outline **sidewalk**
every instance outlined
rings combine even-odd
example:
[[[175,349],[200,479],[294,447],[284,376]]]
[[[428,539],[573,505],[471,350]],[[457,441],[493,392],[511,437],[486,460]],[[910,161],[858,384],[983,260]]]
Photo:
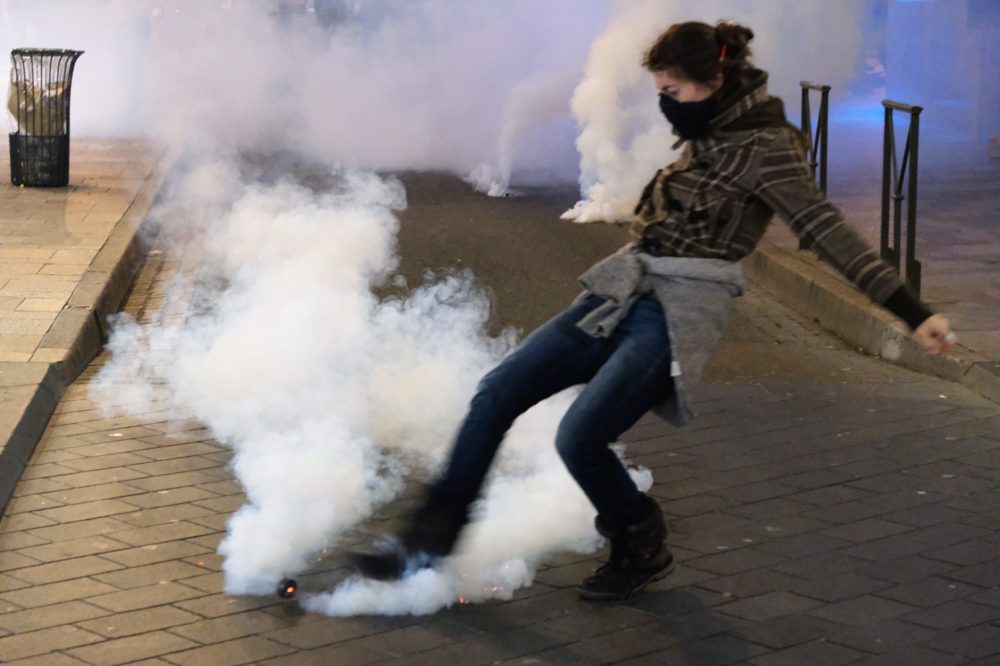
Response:
[[[103,344],[102,318],[118,309],[141,261],[137,231],[161,183],[157,165],[163,151],[141,142],[73,140],[69,188],[18,188],[10,184],[9,160],[0,160],[0,389],[4,398],[0,410],[0,508],[6,501],[62,392],[96,354]]]

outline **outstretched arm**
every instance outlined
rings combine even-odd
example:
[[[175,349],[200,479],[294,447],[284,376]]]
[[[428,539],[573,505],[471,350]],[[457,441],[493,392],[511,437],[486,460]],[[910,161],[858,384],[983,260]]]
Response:
[[[956,338],[946,317],[931,312],[900,279],[893,267],[887,264],[845,221],[840,211],[830,203],[816,185],[807,162],[790,129],[779,133],[762,157],[755,194],[800,237],[808,240],[818,254],[874,301],[905,321],[914,332],[914,338],[931,354],[945,353],[953,346]]]

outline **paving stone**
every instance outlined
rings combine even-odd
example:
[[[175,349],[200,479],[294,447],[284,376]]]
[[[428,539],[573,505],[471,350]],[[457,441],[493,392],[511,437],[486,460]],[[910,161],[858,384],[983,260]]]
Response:
[[[96,619],[76,622],[77,626],[106,638],[118,638],[176,627],[180,629],[179,625],[189,625],[200,620],[198,616],[170,606],[163,606],[122,613],[108,614]],[[176,629],[171,633],[184,635]]]
[[[404,627],[380,633],[364,638],[351,641],[351,645],[368,647],[375,651],[402,658],[417,655],[422,652],[444,645],[448,645],[475,639],[486,639],[482,632],[448,622],[432,620],[428,622]],[[560,635],[556,629],[557,643],[564,643],[570,640],[567,635]],[[546,625],[547,633],[552,633],[553,626]]]
[[[300,651],[281,657],[276,657],[260,663],[266,666],[361,666],[387,660],[389,655],[364,646],[351,644],[340,644],[306,651]]]
[[[119,482],[131,481],[136,482],[145,476],[142,473],[125,468],[115,468],[61,475],[56,480],[60,483],[73,488],[81,488]]]
[[[212,572],[183,579],[183,584],[187,586],[201,591],[204,593],[215,593],[224,590],[224,575],[220,572]]]
[[[754,658],[749,662],[758,666],[801,666],[805,664],[823,664],[823,666],[837,666],[854,662],[864,655],[864,653],[828,642],[820,641],[814,641]]]
[[[202,484],[205,490],[212,492],[211,486],[217,481],[216,477],[203,470],[156,476],[145,476],[138,472],[130,471],[131,479],[128,484],[140,490],[149,492],[167,489],[172,489],[195,485]]]
[[[830,604],[808,611],[811,615],[843,624],[854,625],[867,625],[884,620],[895,618],[914,610],[913,606],[870,595],[866,595]]]
[[[904,583],[922,579],[931,576],[944,574],[955,570],[954,565],[949,564],[917,555],[892,560],[873,563],[858,567],[858,572],[863,575],[882,580],[898,583]]]
[[[204,555],[211,552],[205,547],[185,541],[174,541],[154,544],[119,550],[107,553],[104,558],[128,567],[138,567],[193,556]]]
[[[756,596],[764,593],[790,589],[802,580],[765,568],[761,568],[730,576],[712,578],[706,581],[698,583],[699,586],[729,596],[743,598]]]
[[[950,571],[946,573],[945,577],[986,588],[1000,587],[1000,569],[994,561]]]
[[[129,525],[114,518],[105,517],[78,521],[37,528],[29,532],[33,535],[52,542],[73,540],[102,535],[109,535],[129,528]]]
[[[786,561],[783,557],[767,553],[751,548],[747,548],[739,550],[701,557],[687,562],[687,565],[721,575],[729,575],[762,567],[777,565]]]
[[[870,657],[855,663],[865,666],[949,666],[967,663],[963,659],[950,656],[934,650],[917,646],[909,646],[879,655]]]
[[[104,593],[90,593],[86,595],[88,602],[104,609],[118,613],[178,602],[203,596],[202,592],[177,583],[165,582],[145,586],[122,591],[118,591],[110,585],[105,585]]]
[[[879,591],[878,596],[884,597],[917,606],[925,607],[938,605],[945,602],[969,596],[978,592],[980,588],[947,579],[933,577],[908,583]]]
[[[952,655],[975,659],[996,658],[1000,653],[1000,627],[995,624],[981,624],[969,628],[953,632],[939,633],[930,639],[920,642],[921,646],[928,647]]]
[[[61,523],[87,520],[111,516],[133,510],[132,506],[118,500],[107,499],[97,501],[80,503],[44,510],[37,511],[36,515]]]
[[[23,608],[34,608],[67,601],[92,598],[93,596],[114,590],[111,586],[86,578],[41,585],[38,585],[11,591],[0,594],[0,599],[16,604]]]
[[[47,491],[45,497],[63,504],[87,503],[102,500],[120,498],[140,494],[140,490],[122,483],[107,483],[88,487],[75,489],[65,488],[61,490]]]
[[[970,597],[970,600],[976,602],[1000,607],[1000,588],[993,588],[993,589],[985,591]]]
[[[123,529],[115,532],[114,539],[133,546],[139,546],[190,538],[210,533],[213,530],[185,521],[154,526],[134,529]],[[122,523],[125,528],[130,528],[128,524]]]
[[[540,658],[544,659],[561,653],[565,655],[579,655],[577,659],[588,663],[611,663],[657,652],[673,644],[671,639],[648,627],[638,627],[624,630],[596,638],[588,638],[553,649],[541,652]],[[728,648],[732,649],[732,645],[720,645],[721,641],[716,641],[716,651],[722,651]],[[706,645],[702,649],[706,655],[711,648]],[[567,638],[562,636],[561,641],[566,642]],[[739,643],[735,639],[732,644]]]
[[[18,513],[31,512],[59,507],[63,503],[52,500],[41,495],[26,495],[28,496],[14,497],[9,500],[4,511],[5,515],[11,516]]]
[[[798,614],[821,605],[819,601],[784,591],[773,591],[756,596],[725,604],[718,608],[719,612],[730,614],[749,620],[761,621],[792,614]]]
[[[79,472],[101,470],[120,467],[133,466],[132,468],[145,474],[153,473],[142,470],[142,463],[149,463],[149,459],[135,453],[124,452],[104,455],[92,455],[65,462],[64,466]]]
[[[54,543],[24,548],[17,552],[42,562],[52,562],[96,554],[104,554],[126,548],[126,544],[101,536],[92,536],[83,538],[60,541]]]
[[[197,487],[181,487],[183,488],[168,489],[145,493],[132,488],[133,493],[124,500],[129,504],[141,509],[150,510],[156,508],[169,506],[202,500],[215,499],[217,495]]]
[[[667,616],[654,615],[645,611],[624,605],[616,605],[594,608],[581,608],[579,612],[570,612],[545,620],[538,625],[569,636],[578,635],[598,636],[631,627],[640,626],[652,623],[658,618],[665,620]]]
[[[72,624],[104,615],[108,612],[80,601],[69,601],[26,610],[18,610],[0,613],[0,628],[16,634],[21,634],[56,626]]]
[[[155,656],[167,655],[196,646],[189,640],[161,631],[156,631],[134,636],[107,641],[85,647],[68,650],[69,654],[96,666],[115,666]]]
[[[834,505],[820,507],[803,513],[803,517],[810,518],[837,524],[853,522],[885,514],[888,510],[884,507],[874,504],[875,499],[852,501]]]
[[[799,558],[821,553],[833,551],[850,544],[850,542],[824,534],[814,533],[808,533],[789,537],[777,538],[772,541],[760,544],[756,548],[762,551],[790,558]]]
[[[5,551],[0,553],[0,572],[36,565],[40,562],[39,561],[25,556],[17,551]]]
[[[4,662],[9,666],[89,666],[84,662],[64,654],[56,653],[49,653],[35,657],[30,657],[9,662]]]
[[[184,601],[174,602],[172,605],[208,618],[218,617],[261,608],[279,606],[284,603],[274,597],[261,597],[235,596],[226,594],[203,595]]]
[[[883,590],[892,584],[851,572],[824,577],[820,576],[810,580],[799,580],[788,585],[788,589],[805,596],[828,602],[837,602]]]
[[[836,644],[870,653],[883,654],[922,642],[936,635],[937,631],[895,619],[877,621],[871,625],[857,626],[846,628],[835,632],[827,639]]]
[[[885,520],[872,518],[825,530],[823,533],[830,536],[855,542],[865,542],[901,533],[911,531],[910,527],[902,525]]]
[[[140,566],[134,566],[117,571],[93,576],[93,578],[121,589],[129,589],[169,581],[173,581],[202,575],[206,572],[199,567],[176,560]]]
[[[293,652],[292,648],[258,637],[247,637],[225,643],[197,648],[191,650],[168,655],[164,658],[169,662],[185,666],[197,666],[201,665],[214,666],[227,666],[247,663]]]
[[[768,652],[769,648],[743,640],[739,637],[722,634],[683,644],[639,658],[633,663],[655,663],[672,664],[689,663],[710,666],[745,662],[752,657]]]
[[[747,623],[739,629],[740,637],[776,650],[780,650],[798,645],[826,639],[838,632],[845,630],[843,625],[807,615],[790,615],[769,620]]]
[[[965,600],[957,600],[935,606],[931,608],[920,610],[901,616],[908,622],[935,629],[950,631],[955,631],[983,623],[997,620],[1000,616],[995,607],[979,604]]]
[[[89,644],[100,640],[100,637],[73,626],[61,626],[8,636],[0,639],[0,654],[4,655],[5,661],[25,658],[45,654],[49,652]]]
[[[122,568],[120,564],[95,556],[88,556],[79,558],[65,560],[18,569],[10,572],[11,576],[31,584],[42,584],[83,577],[90,576]]]
[[[876,561],[894,560],[905,556],[925,552],[928,548],[927,544],[913,539],[904,534],[892,536],[868,541],[860,545],[848,548],[843,551],[846,555]]]
[[[864,564],[864,560],[848,556],[840,552],[833,552],[810,556],[779,564],[772,567],[777,571],[801,578],[810,579],[824,578],[854,571]]]
[[[96,458],[94,459],[108,458],[117,454],[142,452],[141,459],[138,455],[133,462],[150,461],[153,445],[142,440],[130,439],[117,439],[113,441],[105,441],[98,444],[83,444],[73,448],[73,452],[85,459]]]
[[[959,565],[969,566],[986,562],[995,562],[1000,561],[1000,543],[992,543],[976,539],[972,539],[965,542],[937,549],[929,550],[924,553],[927,557]]]
[[[28,531],[34,529],[44,526],[49,526],[55,524],[55,521],[44,518],[35,513],[22,513],[5,517],[0,524],[0,528],[8,532]]]

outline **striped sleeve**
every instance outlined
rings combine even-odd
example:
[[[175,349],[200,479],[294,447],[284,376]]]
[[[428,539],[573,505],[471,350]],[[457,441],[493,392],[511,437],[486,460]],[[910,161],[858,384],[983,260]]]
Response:
[[[894,292],[904,285],[895,270],[880,257],[845,221],[840,211],[830,203],[816,185],[806,158],[792,135],[793,130],[781,130],[765,149],[760,163],[759,178],[755,188],[756,196],[779,217],[786,222],[796,235],[808,241],[820,256],[877,303],[884,304]]]

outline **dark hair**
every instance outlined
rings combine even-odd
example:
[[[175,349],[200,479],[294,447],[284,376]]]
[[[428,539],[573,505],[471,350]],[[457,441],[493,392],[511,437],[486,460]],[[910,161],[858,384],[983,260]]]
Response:
[[[681,76],[697,83],[706,84],[713,80],[721,71],[727,81],[749,65],[748,58],[751,53],[748,43],[753,39],[755,33],[749,28],[731,21],[721,21],[714,27],[702,22],[686,22],[672,25],[655,42],[645,55],[643,65],[652,72],[674,70]]]

